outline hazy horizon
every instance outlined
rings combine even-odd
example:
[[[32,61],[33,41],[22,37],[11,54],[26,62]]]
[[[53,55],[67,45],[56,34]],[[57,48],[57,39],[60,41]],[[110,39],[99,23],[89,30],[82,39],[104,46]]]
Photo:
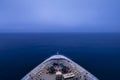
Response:
[[[120,1],[118,0],[94,0],[88,1],[90,0],[55,0],[57,1],[51,0],[34,0],[36,1],[28,0],[22,0],[18,1],[14,0],[7,0],[3,1],[4,0],[0,1],[0,32],[120,32],[120,13],[119,9],[120,5],[119,6]]]

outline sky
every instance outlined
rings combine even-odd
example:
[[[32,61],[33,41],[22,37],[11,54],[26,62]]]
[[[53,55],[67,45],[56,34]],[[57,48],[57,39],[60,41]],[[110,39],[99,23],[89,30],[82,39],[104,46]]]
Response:
[[[0,32],[120,32],[120,0],[0,0]]]

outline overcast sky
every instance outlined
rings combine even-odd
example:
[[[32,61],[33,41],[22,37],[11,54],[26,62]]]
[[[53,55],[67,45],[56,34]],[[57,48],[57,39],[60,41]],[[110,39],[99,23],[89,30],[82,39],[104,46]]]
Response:
[[[0,32],[120,32],[120,0],[0,0]]]

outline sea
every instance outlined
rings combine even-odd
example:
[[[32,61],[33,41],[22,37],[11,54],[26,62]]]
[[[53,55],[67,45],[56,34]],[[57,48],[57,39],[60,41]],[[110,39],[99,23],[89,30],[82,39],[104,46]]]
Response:
[[[71,59],[83,67],[98,78],[98,79],[103,80],[120,80],[120,33],[0,33],[0,80],[19,80],[22,78],[29,72],[46,59],[53,55],[55,55],[58,50],[60,52],[58,53],[64,55],[67,57]]]

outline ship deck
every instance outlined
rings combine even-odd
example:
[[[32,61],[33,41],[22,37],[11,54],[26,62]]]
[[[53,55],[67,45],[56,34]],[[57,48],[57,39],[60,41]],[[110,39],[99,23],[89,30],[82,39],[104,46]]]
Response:
[[[39,65],[24,77],[22,80],[98,80],[98,79],[86,70],[74,62],[68,58],[64,56],[60,55],[55,55],[49,58]]]

